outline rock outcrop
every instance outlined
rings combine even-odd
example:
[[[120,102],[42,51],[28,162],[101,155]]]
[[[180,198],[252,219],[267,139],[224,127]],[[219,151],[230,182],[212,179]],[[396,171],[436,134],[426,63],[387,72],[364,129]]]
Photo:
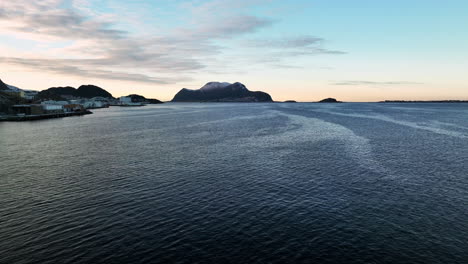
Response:
[[[319,103],[341,103],[341,101],[338,101],[334,98],[325,98],[327,99],[322,99],[324,100],[319,101]]]

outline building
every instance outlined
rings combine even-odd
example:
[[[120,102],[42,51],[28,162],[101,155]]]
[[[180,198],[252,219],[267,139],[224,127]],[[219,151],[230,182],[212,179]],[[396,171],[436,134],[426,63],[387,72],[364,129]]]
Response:
[[[66,113],[70,113],[83,112],[85,111],[85,107],[83,105],[79,104],[66,104],[68,105],[63,105],[63,111]]]
[[[64,111],[64,104],[56,104],[52,103],[57,101],[55,101],[44,101],[46,102],[42,102],[41,104],[45,112],[45,113],[49,114],[50,113],[63,113]],[[69,102],[65,103],[68,104],[68,103]]]
[[[122,106],[143,106],[144,104],[145,103],[137,102],[133,102],[131,97],[129,96],[123,96],[119,98],[119,105]]]
[[[102,108],[109,107],[110,104],[109,99],[102,97],[94,97],[90,99],[80,99],[70,100],[69,102],[72,104],[82,104],[85,109],[89,109]]]
[[[30,104],[32,105],[27,104],[25,105],[14,105],[13,104],[12,109],[16,114],[21,115],[40,115],[45,113],[43,106],[44,105],[34,104]]]
[[[90,100],[97,101],[105,103],[109,103],[111,99],[112,100],[115,100],[113,99],[102,97],[92,97],[94,98],[90,98],[92,99]]]
[[[132,99],[131,97],[123,96],[119,98],[119,102],[122,104],[132,104]]]
[[[69,102],[67,101],[59,101],[47,100],[49,101],[44,101],[40,103],[43,105],[61,105],[61,106],[69,104]]]
[[[83,100],[80,102],[84,107],[84,108],[88,109],[99,108],[103,108],[107,106],[107,104],[101,101],[87,100]]]

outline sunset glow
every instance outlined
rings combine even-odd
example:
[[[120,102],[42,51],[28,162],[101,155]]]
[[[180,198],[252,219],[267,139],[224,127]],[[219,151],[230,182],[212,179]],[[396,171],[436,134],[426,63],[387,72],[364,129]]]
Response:
[[[93,84],[104,88],[116,96],[136,93],[163,100],[170,100],[180,88],[199,88],[209,81],[242,82],[251,90],[260,90],[270,93],[275,100],[315,101],[327,97],[333,97],[348,101],[376,101],[390,99],[419,100],[468,99],[468,34],[466,30],[468,23],[468,2],[459,0],[447,1],[424,0],[368,1],[314,1],[304,0],[290,1],[268,0],[244,1],[213,0],[207,1],[139,1],[55,0],[33,1],[0,1],[0,51],[1,79],[6,83],[25,89],[42,90],[55,86],[78,86],[82,84]]]

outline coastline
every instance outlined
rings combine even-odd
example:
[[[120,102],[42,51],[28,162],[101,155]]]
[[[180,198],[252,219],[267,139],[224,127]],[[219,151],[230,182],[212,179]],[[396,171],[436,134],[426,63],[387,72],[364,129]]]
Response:
[[[74,116],[81,116],[91,114],[93,113],[90,111],[83,111],[85,112],[64,113],[45,114],[37,115],[26,115],[20,116],[16,115],[4,116],[0,116],[0,122],[5,122],[9,121],[13,122],[30,121],[46,119],[60,118]]]

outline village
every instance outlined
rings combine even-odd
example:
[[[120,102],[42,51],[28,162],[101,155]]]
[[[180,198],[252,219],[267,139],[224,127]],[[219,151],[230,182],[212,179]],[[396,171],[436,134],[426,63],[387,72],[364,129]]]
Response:
[[[72,116],[92,114],[91,109],[107,108],[111,106],[126,107],[132,107],[143,106],[150,103],[143,97],[136,95],[123,96],[118,98],[98,96],[90,98],[85,98],[69,95],[61,95],[59,100],[46,100],[41,98],[38,91],[23,90],[17,89],[10,89],[0,91],[0,121],[25,121]]]

